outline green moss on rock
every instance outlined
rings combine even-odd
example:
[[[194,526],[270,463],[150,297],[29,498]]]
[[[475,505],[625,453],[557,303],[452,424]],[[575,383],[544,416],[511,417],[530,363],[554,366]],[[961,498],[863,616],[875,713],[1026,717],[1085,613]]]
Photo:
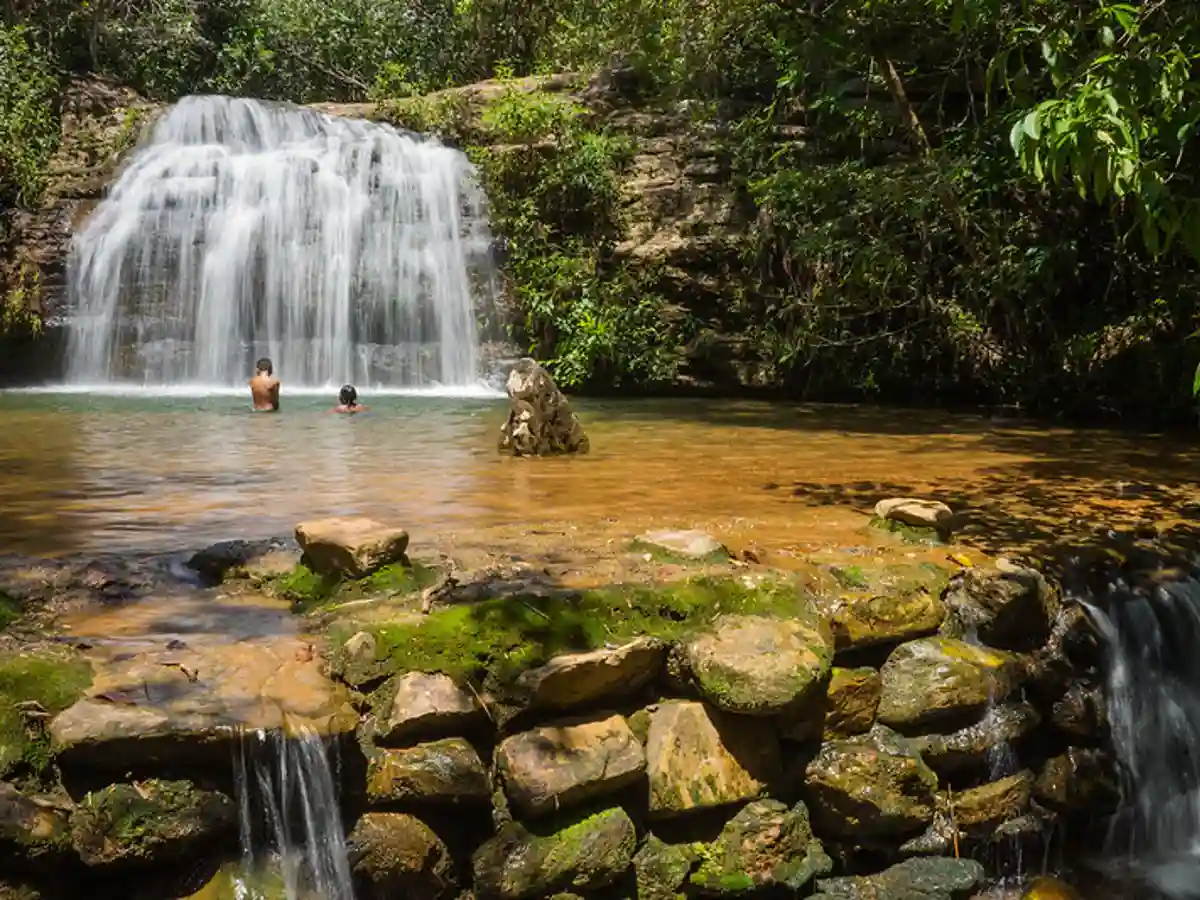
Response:
[[[26,652],[0,655],[0,778],[22,768],[37,774],[44,770],[51,758],[49,741],[41,729],[41,718],[29,717],[28,712],[56,714],[74,703],[91,683],[92,673],[90,664],[65,650],[40,650],[35,652]]]
[[[686,896],[681,890],[699,856],[697,849],[689,844],[667,844],[654,835],[649,835],[635,856],[633,862],[635,868],[638,900],[681,900]]]
[[[363,579],[345,580],[333,575],[319,574],[302,563],[287,573],[268,580],[265,585],[271,592],[288,600],[297,612],[306,613],[348,602],[378,596],[395,596],[415,593],[435,583],[439,574],[437,569],[417,562],[389,564]]]

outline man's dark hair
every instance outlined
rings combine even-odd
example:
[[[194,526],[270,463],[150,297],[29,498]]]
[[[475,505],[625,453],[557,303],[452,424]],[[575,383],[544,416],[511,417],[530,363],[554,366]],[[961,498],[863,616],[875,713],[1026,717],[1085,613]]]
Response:
[[[357,397],[357,392],[353,385],[347,384],[342,386],[339,393],[339,401],[344,406],[351,406],[355,405]]]
[[[273,366],[271,360],[265,357],[259,359],[256,363],[256,370],[271,375],[273,374]]]

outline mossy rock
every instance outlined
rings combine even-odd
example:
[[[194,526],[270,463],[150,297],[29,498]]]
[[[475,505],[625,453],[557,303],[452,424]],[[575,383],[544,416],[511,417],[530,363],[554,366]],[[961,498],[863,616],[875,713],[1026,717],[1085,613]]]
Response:
[[[334,672],[356,687],[395,674],[417,671],[443,673],[462,683],[469,682],[501,697],[518,694],[512,687],[520,674],[563,654],[590,651],[645,635],[670,641],[704,630],[722,613],[789,617],[809,608],[809,598],[793,584],[785,581],[749,586],[734,578],[699,577],[664,585],[614,587],[583,591],[562,591],[544,595],[516,594],[476,603],[450,606],[425,616],[409,615],[391,622],[371,624],[362,629],[336,626],[331,631]],[[352,637],[357,644],[372,643],[371,653],[347,653],[344,646]]]
[[[366,813],[359,819],[348,840],[351,869],[360,894],[370,900],[404,897],[410,900],[437,900],[451,892],[454,881],[453,860],[441,839],[419,819],[403,813]]]
[[[365,578],[353,580],[317,573],[301,562],[287,573],[263,579],[263,585],[268,591],[289,601],[296,612],[307,613],[355,601],[377,597],[393,597],[414,594],[436,583],[440,575],[439,570],[415,561],[387,565]]]
[[[49,739],[42,729],[42,713],[58,713],[75,702],[92,683],[91,665],[69,651],[55,648],[26,652],[0,654],[0,779],[22,770],[38,775],[44,771],[52,757]]]
[[[4,630],[19,620],[22,614],[22,604],[16,599],[2,590],[0,590],[0,631]]]
[[[668,844],[652,834],[645,839],[633,859],[636,878],[638,900],[682,900],[686,895],[682,890],[693,867],[700,858],[699,850],[691,844]]]
[[[933,545],[944,545],[950,542],[950,534],[948,530],[931,527],[916,526],[890,519],[886,519],[873,515],[869,521],[868,527],[896,535],[907,543]]]
[[[235,803],[223,794],[198,789],[188,781],[151,781],[132,784],[116,784],[89,795],[77,806],[70,819],[73,844],[81,859],[90,867],[128,866],[152,866],[188,858],[200,850],[216,845],[236,835],[237,817]]]
[[[71,841],[66,816],[57,810],[43,807],[24,796],[12,785],[0,781],[0,870],[34,871],[51,869],[66,861],[71,851]]]

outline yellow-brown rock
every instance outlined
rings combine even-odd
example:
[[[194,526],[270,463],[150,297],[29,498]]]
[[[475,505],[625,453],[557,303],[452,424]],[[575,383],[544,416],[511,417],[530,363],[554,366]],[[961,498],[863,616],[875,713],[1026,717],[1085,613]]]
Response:
[[[386,565],[404,561],[409,539],[407,531],[369,519],[358,517],[340,517],[302,522],[295,527],[295,535],[308,565],[314,572],[354,579],[364,578]]]
[[[450,736],[473,727],[484,718],[483,710],[476,698],[446,675],[411,672],[398,677],[394,686],[394,695],[388,717],[376,728],[376,740],[381,744],[398,744],[417,738],[434,738]]]
[[[568,710],[620,696],[632,694],[654,679],[662,669],[666,654],[666,646],[662,641],[649,637],[642,637],[618,647],[556,657],[543,666],[525,672],[517,679],[517,690],[532,709]]]

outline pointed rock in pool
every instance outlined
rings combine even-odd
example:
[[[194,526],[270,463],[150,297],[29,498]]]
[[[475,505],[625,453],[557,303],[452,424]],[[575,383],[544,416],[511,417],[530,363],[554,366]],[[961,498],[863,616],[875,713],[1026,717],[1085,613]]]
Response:
[[[450,853],[440,838],[420,820],[410,815],[398,813],[366,813],[357,822],[348,839],[350,868],[360,897],[364,900],[391,900],[400,896],[412,900],[439,900],[454,893],[454,865]]]
[[[662,670],[666,656],[666,645],[656,638],[642,637],[616,648],[558,656],[542,666],[522,673],[517,680],[517,691],[532,709],[568,710],[600,701],[631,695],[656,678]]]
[[[755,799],[779,778],[781,767],[780,750],[773,724],[766,719],[730,716],[699,702],[670,701],[650,709],[646,747],[650,816],[662,818],[679,815],[692,810],[724,806]]]
[[[818,700],[831,666],[834,647],[828,627],[813,611],[799,608],[794,618],[782,619],[761,616],[723,615],[716,618],[711,630],[680,645],[677,652],[681,669],[711,703],[724,711],[746,715],[771,716],[797,710],[804,703]]]
[[[974,860],[939,858],[920,858],[907,860],[875,875],[833,878],[818,880],[817,891],[809,900],[965,900],[984,884],[985,873],[982,865]]]
[[[960,637],[973,632],[987,646],[1016,651],[1030,651],[1042,646],[1048,640],[1059,607],[1057,595],[1040,572],[1002,560],[993,568],[972,568],[959,573],[952,579],[944,599],[949,614],[941,632],[947,636]]]
[[[682,900],[685,896],[681,890],[699,856],[696,847],[691,844],[667,844],[650,833],[634,857],[633,862],[636,875],[637,900]]]
[[[1018,683],[1019,668],[1015,659],[1007,653],[995,651],[950,638],[927,638],[903,644],[893,651],[881,670],[882,690],[877,714],[880,722],[909,733],[936,727],[972,716],[982,715],[990,704],[1002,702]]]
[[[727,548],[706,532],[698,530],[685,530],[679,531],[661,530],[644,533],[637,538],[636,543],[649,549],[691,561],[700,561],[712,559],[727,559],[729,555]]]
[[[508,375],[506,387],[510,402],[510,412],[501,430],[499,451],[516,456],[545,456],[567,453],[586,453],[589,449],[589,442],[576,417],[571,411],[567,400],[548,373],[533,359],[525,358],[518,361]]]
[[[504,739],[497,749],[497,764],[504,781],[507,796],[520,813],[530,816],[540,816],[571,807],[591,798],[620,790],[643,779],[646,768],[644,750],[622,716],[613,715],[603,719],[550,724]]]
[[[630,868],[637,842],[634,825],[624,810],[617,808],[598,813],[548,836],[534,836],[516,823],[505,824],[495,836],[480,847],[472,857],[475,893],[479,900],[522,900],[552,895],[559,892],[588,892],[607,886],[622,876]]]
[[[846,668],[836,666],[832,669],[825,698],[812,712],[788,719],[781,723],[782,736],[799,741],[810,740],[823,734],[826,739],[842,738],[868,733],[873,725],[881,691],[881,679],[878,671],[870,667]]]
[[[915,528],[928,528],[943,531],[948,530],[953,520],[953,511],[942,502],[913,498],[890,498],[879,501],[874,508],[874,515],[882,520],[896,522]]]
[[[237,812],[233,800],[220,793],[196,789],[190,782],[153,780],[131,784],[116,784],[89,795],[75,807],[70,819],[73,846],[84,863],[91,867],[149,867],[188,860],[203,852],[235,839],[237,832]]]
[[[387,565],[405,561],[409,538],[405,530],[364,518],[349,517],[317,520],[299,523],[295,529],[295,535],[307,564],[315,573],[360,580]]]
[[[490,779],[478,754],[469,742],[461,738],[450,738],[403,749],[378,750],[369,761],[367,791],[371,803],[408,803],[432,805],[485,805],[492,799]]]
[[[905,837],[918,833],[933,820],[937,777],[925,764],[909,741],[878,727],[867,737],[826,742],[806,769],[806,792],[816,831],[823,836],[852,839]]]
[[[485,713],[476,698],[447,675],[411,672],[397,678],[394,687],[394,695],[387,719],[376,726],[375,738],[380,745],[401,744],[416,738],[439,738],[453,735],[472,728],[482,721]]]
[[[763,889],[782,888],[797,892],[816,877],[826,875],[832,870],[832,861],[813,835],[805,806],[800,802],[791,810],[779,801],[767,799],[751,802],[725,825],[716,841],[704,851],[702,866],[690,877],[690,883],[705,895],[724,896],[739,895]]]
[[[58,810],[41,806],[22,794],[11,784],[0,781],[0,870],[9,871],[51,870],[69,860],[72,850],[67,818]]]

